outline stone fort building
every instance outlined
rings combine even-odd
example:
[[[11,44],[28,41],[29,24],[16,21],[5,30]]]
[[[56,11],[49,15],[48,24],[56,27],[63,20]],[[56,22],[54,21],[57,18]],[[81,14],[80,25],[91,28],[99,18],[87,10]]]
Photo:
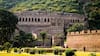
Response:
[[[88,31],[84,30],[86,31],[76,32],[69,32],[67,35],[67,43],[66,43],[69,48],[72,48],[78,50],[84,50],[85,48],[85,51],[100,51],[100,44],[99,46],[100,42],[100,30],[86,30]]]
[[[70,26],[75,23],[84,23],[84,16],[79,14],[73,13],[68,13],[54,12],[40,11],[23,11],[25,12],[16,13],[17,17],[18,15],[18,21],[19,19],[18,25],[19,29],[20,29],[28,33],[34,33],[38,35],[39,35],[41,31],[47,32],[48,35],[52,36],[59,35],[59,34],[63,35],[64,29],[64,28],[68,28]]]

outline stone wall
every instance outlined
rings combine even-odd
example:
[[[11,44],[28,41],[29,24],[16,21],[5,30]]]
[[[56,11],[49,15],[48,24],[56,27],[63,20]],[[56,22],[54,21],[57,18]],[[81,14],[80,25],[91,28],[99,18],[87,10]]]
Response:
[[[93,31],[88,30],[87,31],[75,32],[69,32],[67,35],[67,45],[69,48],[73,48],[77,50],[84,50],[85,49],[87,51],[100,51],[100,44],[99,46],[100,42],[100,30],[91,30]]]
[[[39,11],[23,11],[25,12],[16,13],[15,15],[19,16],[18,17],[18,22],[19,20],[18,25],[18,27],[19,29],[25,31],[23,32],[34,33],[39,34],[41,30],[42,31],[45,31],[49,34],[53,36],[57,34],[63,33],[64,25],[67,26],[69,26],[71,23],[71,25],[75,23],[84,23],[84,16],[79,14],[73,13],[68,13],[54,12]]]
[[[23,11],[25,12],[16,13],[16,14],[18,17],[18,25],[17,25],[20,30],[22,30],[27,33],[35,33],[39,39],[39,35],[41,31],[43,31],[47,33],[48,35],[53,36],[55,37],[54,39],[55,41],[54,40],[55,44],[54,45],[56,45],[56,43],[61,44],[59,45],[63,45],[64,41],[63,40],[64,37],[62,36],[61,35],[62,39],[58,38],[57,39],[56,36],[54,35],[60,35],[58,34],[63,35],[65,34],[63,34],[64,30],[64,27],[67,28],[71,25],[75,23],[83,23],[84,25],[84,15],[82,15],[74,13],[68,13],[56,12],[52,12],[38,11]]]

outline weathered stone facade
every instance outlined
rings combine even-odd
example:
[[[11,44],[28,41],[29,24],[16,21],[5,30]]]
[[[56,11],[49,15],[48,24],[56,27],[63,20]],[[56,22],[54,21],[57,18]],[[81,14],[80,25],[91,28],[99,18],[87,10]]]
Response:
[[[79,14],[73,13],[67,13],[53,12],[39,11],[24,11],[26,12],[16,13],[17,17],[18,15],[18,21],[19,19],[18,25],[19,29],[20,29],[28,33],[36,33],[38,36],[40,32],[43,31],[47,32],[48,34],[53,36],[57,34],[63,34],[64,24],[66,27],[66,28],[71,25],[75,23],[84,23],[84,16]]]
[[[27,33],[35,33],[39,38],[40,36],[39,35],[41,31],[42,31],[46,32],[48,36],[51,36],[46,38],[49,38],[49,43],[47,39],[47,41],[45,41],[45,46],[48,45],[46,46],[55,45],[59,45],[63,46],[64,42],[64,36],[63,38],[64,33],[63,35],[64,31],[64,28],[68,28],[70,26],[75,23],[84,23],[84,16],[79,14],[73,13],[68,13],[54,12],[39,11],[27,11],[23,12],[17,13],[16,14],[18,17],[19,22],[18,23],[18,27],[21,31],[22,30]],[[37,47],[38,46],[42,46],[42,42],[41,41],[37,41],[39,42],[36,42]],[[58,36],[59,34],[60,36],[61,37]],[[52,42],[53,40],[54,42],[55,43]],[[52,38],[53,37],[55,38]]]
[[[77,50],[84,50],[85,49],[87,51],[100,51],[100,44],[99,46],[100,42],[100,30],[90,30],[92,31],[88,30],[87,31],[77,32],[69,32],[67,35],[67,45],[69,48],[73,48]]]

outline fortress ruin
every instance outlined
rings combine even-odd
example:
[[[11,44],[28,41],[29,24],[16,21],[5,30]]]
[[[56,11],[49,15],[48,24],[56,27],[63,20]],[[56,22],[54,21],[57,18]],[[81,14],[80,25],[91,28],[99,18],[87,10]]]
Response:
[[[73,24],[76,23],[84,23],[84,16],[79,14],[73,13],[68,13],[54,12],[40,11],[23,11],[25,12],[16,13],[16,14],[18,17],[19,22],[18,23],[18,28],[24,31],[25,32],[30,33],[34,33],[38,35],[39,35],[41,31],[43,31],[47,32],[48,35],[53,36],[58,35],[56,34],[60,35],[59,34],[63,35],[64,27],[65,25],[66,27],[64,28],[67,28]]]
[[[100,42],[100,30],[86,30],[88,31],[74,32],[69,32],[67,35],[67,45],[70,49],[71,48],[78,50],[83,50],[85,48],[86,51],[100,51],[100,44],[99,46]]]
[[[45,45],[46,45],[50,46],[51,44],[50,43],[52,42],[52,45],[56,45],[59,46],[57,45],[63,46],[64,44],[64,29],[66,29],[70,26],[71,26],[75,23],[80,23],[84,24],[85,17],[83,16],[85,15],[82,15],[74,13],[68,13],[54,12],[40,11],[23,11],[25,12],[16,13],[16,14],[18,17],[18,21],[19,21],[17,26],[18,26],[19,29],[27,33],[31,33],[37,35],[38,39],[40,36],[40,32],[44,32],[43,31],[47,33],[47,35],[48,35],[46,40],[49,40],[49,42],[46,41]],[[36,42],[36,45],[40,46],[42,43],[43,42],[38,42],[40,41]],[[61,39],[63,40],[60,40]]]

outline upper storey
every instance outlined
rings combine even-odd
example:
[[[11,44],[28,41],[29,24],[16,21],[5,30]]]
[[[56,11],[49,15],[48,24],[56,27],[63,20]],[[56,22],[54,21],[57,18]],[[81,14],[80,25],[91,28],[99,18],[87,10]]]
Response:
[[[84,20],[84,16],[79,14],[73,13],[65,13],[57,12],[53,12],[39,11],[23,11],[25,12],[17,13],[16,14],[18,17],[19,23],[17,24],[22,25],[58,25],[56,24],[61,25],[63,25],[65,21],[65,23],[69,23],[73,22],[71,23],[78,22],[83,22]]]

